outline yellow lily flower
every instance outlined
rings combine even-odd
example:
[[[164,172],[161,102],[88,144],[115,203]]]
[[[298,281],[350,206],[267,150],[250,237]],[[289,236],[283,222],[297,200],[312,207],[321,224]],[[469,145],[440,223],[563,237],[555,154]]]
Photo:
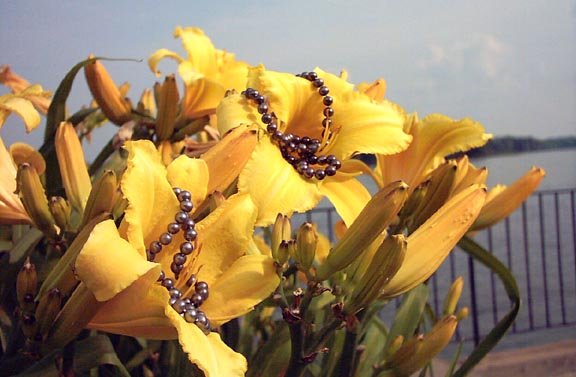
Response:
[[[249,161],[239,177],[238,188],[240,193],[248,193],[260,209],[257,225],[271,224],[279,213],[290,215],[293,211],[302,212],[314,207],[323,196],[328,196],[342,217],[347,219],[357,214],[346,211],[350,202],[361,201],[367,202],[370,196],[365,188],[346,171],[349,158],[358,152],[387,154],[399,152],[407,147],[411,137],[403,132],[404,114],[398,106],[389,102],[374,103],[368,96],[354,90],[353,85],[338,77],[316,69],[314,75],[322,79],[334,103],[333,108],[326,104],[326,97],[308,80],[290,74],[268,71],[261,66],[250,70],[248,86],[256,90],[265,97],[268,115],[274,113],[276,130],[260,121],[262,111],[255,102],[240,94],[233,94],[223,99],[217,110],[219,132],[224,133],[243,124],[261,128],[266,126],[267,132],[262,133]],[[317,141],[317,156],[325,159],[329,156],[343,165],[339,174],[331,175],[321,168],[316,169],[327,173],[307,179],[296,169],[298,161],[289,162],[286,151],[281,151],[281,141],[273,142],[275,132],[285,136],[292,135]]]
[[[189,55],[186,60],[178,54],[166,49],[159,49],[149,57],[148,63],[151,70],[159,77],[160,73],[157,67],[160,61],[166,58],[177,60],[179,73],[185,84],[185,90],[180,117],[184,119],[192,119],[214,113],[217,106],[227,90],[231,89],[240,90],[244,89],[246,85],[248,64],[236,60],[233,54],[215,48],[212,42],[201,29],[193,27],[182,28],[178,26],[173,33],[175,38],[181,38],[183,46]]]
[[[44,91],[41,86],[36,84],[31,86],[20,92],[15,94],[5,94],[0,96],[0,129],[1,129],[7,117],[13,112],[20,116],[24,122],[26,129],[28,133],[37,127],[41,123],[41,118],[37,110],[34,108],[33,99],[40,97],[45,97],[50,95],[49,93]]]
[[[12,71],[11,66],[5,65],[0,67],[0,83],[8,87],[14,95],[24,92],[33,85],[24,78]],[[37,111],[45,115],[48,111],[51,101],[51,96],[50,92],[41,91],[37,96],[31,93],[26,98],[33,104]]]
[[[397,180],[403,180],[413,190],[437,167],[443,162],[446,156],[458,152],[462,152],[482,146],[493,136],[485,133],[481,124],[469,118],[465,118],[457,121],[440,114],[431,114],[420,120],[416,114],[412,114],[405,120],[404,131],[413,136],[413,141],[407,149],[400,153],[393,155],[377,155],[377,165],[375,172],[380,187]]]
[[[245,358],[227,347],[216,332],[205,332],[197,325],[190,322],[189,308],[185,308],[185,317],[178,313],[176,300],[171,304],[170,300],[176,296],[173,290],[168,291],[166,286],[173,286],[185,297],[190,297],[200,287],[192,282],[193,276],[199,281],[207,282],[210,296],[198,305],[214,328],[249,311],[275,289],[279,282],[273,260],[269,256],[257,254],[246,255],[252,236],[256,212],[255,206],[247,195],[235,195],[226,200],[211,213],[187,230],[197,231],[197,237],[179,274],[172,274],[178,248],[187,250],[182,232],[166,236],[182,206],[173,189],[178,187],[191,193],[191,201],[197,205],[204,201],[208,193],[206,189],[210,173],[204,160],[181,156],[165,167],[155,146],[149,141],[127,142],[128,157],[127,169],[122,178],[121,188],[128,205],[119,231],[112,220],[104,221],[96,226],[76,261],[75,270],[79,277],[94,294],[97,300],[106,302],[91,321],[88,327],[108,332],[155,339],[178,339],[189,358],[207,376],[243,376],[247,368]],[[149,256],[159,239],[163,244],[153,263],[148,260]],[[157,281],[162,270],[166,277],[161,283]],[[173,284],[167,282],[169,275]],[[172,241],[166,242],[168,236]]]
[[[6,148],[1,137],[0,139],[0,224],[15,224],[20,223],[27,224],[31,224],[32,222],[23,205],[18,195],[15,193],[17,186],[16,180],[17,170],[16,166],[21,163],[28,162],[35,168],[38,174],[42,174],[45,167],[44,161],[39,153],[33,153],[32,147],[22,143],[18,143],[10,148],[10,153]]]

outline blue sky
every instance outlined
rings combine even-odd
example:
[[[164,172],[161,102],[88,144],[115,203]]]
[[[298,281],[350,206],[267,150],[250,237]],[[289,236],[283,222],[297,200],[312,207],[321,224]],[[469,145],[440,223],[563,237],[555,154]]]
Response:
[[[0,1],[0,45],[2,49],[0,64],[7,64],[30,81],[53,91],[70,67],[91,53],[101,56],[145,59],[157,49],[164,47],[183,53],[180,43],[171,36],[174,26],[200,26],[210,36],[217,47],[234,52],[238,58],[253,64],[262,63],[271,69],[297,73],[317,66],[336,73],[346,68],[353,83],[384,77],[388,84],[387,97],[411,112],[416,111],[422,116],[436,111],[457,118],[469,116],[483,123],[488,132],[498,135],[532,135],[540,138],[576,134],[576,5],[575,1],[513,0],[502,1],[490,0],[386,1],[382,0],[260,1],[195,2],[191,1],[33,1]],[[152,86],[156,79],[144,62],[105,62],[117,83],[128,81],[133,85],[129,95],[136,101],[144,88]],[[43,131],[26,136],[18,118],[11,117],[0,133],[8,144],[21,139],[38,146]],[[76,110],[91,99],[81,74],[74,86],[70,108]],[[94,136],[106,140],[116,129],[110,124]],[[164,72],[174,71],[175,66],[165,62],[161,67]]]

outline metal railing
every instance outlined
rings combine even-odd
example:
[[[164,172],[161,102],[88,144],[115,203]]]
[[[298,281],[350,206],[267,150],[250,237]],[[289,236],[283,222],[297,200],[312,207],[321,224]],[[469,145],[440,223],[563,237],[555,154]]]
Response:
[[[576,326],[576,189],[540,191],[534,194],[515,212],[503,221],[486,230],[477,233],[473,239],[497,257],[513,272],[520,290],[523,305],[510,333],[519,334],[543,329]],[[470,319],[462,322],[458,329],[455,340],[471,341],[476,345],[510,309],[510,304],[503,286],[492,272],[456,248],[430,280],[432,306],[438,314],[441,309],[441,303],[452,281],[458,276],[463,276],[466,283],[460,303],[470,308]],[[295,225],[304,220],[317,223],[320,231],[334,240],[333,227],[338,218],[333,208],[317,208],[305,214],[294,216]]]

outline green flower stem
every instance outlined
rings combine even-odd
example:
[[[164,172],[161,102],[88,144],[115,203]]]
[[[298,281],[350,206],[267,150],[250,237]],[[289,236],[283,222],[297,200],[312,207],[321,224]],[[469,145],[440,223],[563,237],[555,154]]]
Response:
[[[349,377],[353,376],[356,356],[357,333],[354,329],[353,331],[347,329],[346,332],[344,344],[339,361],[338,369],[338,377]]]

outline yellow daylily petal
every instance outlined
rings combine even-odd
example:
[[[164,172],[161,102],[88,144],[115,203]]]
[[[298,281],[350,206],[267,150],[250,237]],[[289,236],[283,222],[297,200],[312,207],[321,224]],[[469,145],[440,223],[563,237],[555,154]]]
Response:
[[[147,279],[145,275],[103,305],[89,323],[88,328],[111,333],[151,339],[177,339],[177,331],[165,314],[165,309],[169,300],[169,293],[164,287]]]
[[[194,119],[206,115],[215,113],[218,105],[225,95],[226,90],[220,83],[205,77],[184,79],[186,84],[184,97],[182,103],[182,116],[186,119]],[[182,70],[179,70],[181,77],[183,74]]]
[[[18,195],[15,194],[16,188],[16,177],[17,173],[9,152],[7,150],[1,137],[0,138],[0,224],[30,223],[31,221]]]
[[[218,131],[223,135],[235,128],[241,125],[259,125],[260,114],[257,112],[257,108],[251,105],[245,97],[239,94],[232,94],[224,98],[223,98],[216,110]]]
[[[386,81],[381,78],[376,80],[372,83],[364,83],[357,85],[358,91],[362,92],[372,99],[378,101],[383,101],[384,99],[387,86]]]
[[[508,216],[522,204],[536,189],[545,175],[545,171],[537,167],[533,167],[523,176],[507,188],[503,187],[496,187],[488,193],[487,200],[471,230],[479,230],[493,225]]]
[[[196,70],[196,71],[201,72],[207,76],[211,76],[215,74],[217,66],[215,56],[215,48],[208,36],[207,37],[200,28],[192,27],[183,28],[178,25],[173,32],[174,38],[181,38],[183,46],[188,53],[188,60]]]
[[[231,319],[238,317],[252,310],[254,306],[269,296],[279,284],[279,280],[273,259],[265,255],[247,255],[239,258],[225,271],[215,283],[210,286],[210,298],[202,305],[202,309],[206,314],[212,324],[217,327]]]
[[[16,113],[17,115],[21,117],[25,124],[26,130],[29,133],[39,125],[41,121],[41,117],[31,102],[27,99],[10,94],[0,96],[0,111],[6,112],[5,116],[1,118],[0,127],[2,126],[7,115],[12,112]]]
[[[129,153],[127,161],[127,170],[123,175],[121,185],[122,191],[129,204],[125,212],[126,235],[130,243],[144,256],[147,245],[158,237],[165,230],[167,225],[173,221],[174,216],[179,209],[179,203],[166,177],[166,169],[161,161],[159,153],[152,142],[144,140],[143,141],[127,142],[125,146]]]
[[[195,325],[188,323],[177,313],[170,306],[165,309],[166,315],[178,331],[179,342],[183,349],[188,355],[190,361],[201,369],[206,377],[237,376],[244,376],[247,369],[247,363],[245,359],[242,355],[231,350],[221,339],[218,333],[212,332],[207,336]]]
[[[486,190],[478,185],[473,185],[450,199],[433,215],[413,233],[408,238],[408,247],[402,267],[386,286],[383,293],[384,297],[392,297],[407,291],[429,278],[437,269],[457,243],[475,221],[485,201]]]
[[[199,279],[204,280],[210,285],[239,258],[245,254],[252,237],[254,224],[256,217],[256,208],[248,195],[234,195],[228,199],[213,212],[195,226],[198,232],[199,254],[194,262],[192,270],[198,271]]]
[[[341,174],[337,174],[329,179],[323,180],[319,186],[321,193],[327,197],[334,206],[336,210],[347,226],[351,225],[363,208],[371,200],[371,195],[362,183],[355,178]]]
[[[51,102],[50,98],[52,93],[43,90],[39,84],[32,85],[25,79],[12,71],[11,66],[5,65],[0,68],[0,83],[8,87],[13,94],[17,94],[22,97],[26,97],[40,113],[46,114]]]
[[[148,65],[151,71],[158,77],[162,74],[157,68],[160,61],[166,58],[170,58],[175,60],[179,63],[183,61],[180,55],[167,49],[159,49],[150,56],[148,60]]]
[[[149,262],[144,258],[125,240],[121,238],[113,220],[106,220],[95,226],[88,239],[77,258],[75,265],[75,271],[78,276],[92,292],[98,301],[107,301],[139,279],[145,276],[151,282],[155,281],[160,274],[161,269],[158,264]]]
[[[28,163],[34,167],[39,175],[41,175],[45,172],[46,165],[45,161],[42,155],[33,147],[25,143],[18,142],[11,144],[9,152],[12,158],[16,166],[17,166],[23,163]]]
[[[167,179],[173,187],[178,187],[184,190],[188,190],[192,196],[192,203],[196,206],[200,204],[206,197],[207,193],[206,189],[209,179],[209,173],[207,164],[203,160],[191,158],[185,155],[181,155],[170,164],[167,168]]]
[[[251,158],[240,175],[238,186],[239,192],[249,194],[259,210],[258,214],[257,225],[262,226],[272,224],[275,220],[278,212],[289,216],[294,212],[304,212],[315,206],[320,200],[322,196],[316,185],[316,181],[303,179],[295,169],[284,160],[278,148],[267,138],[262,138],[253,153]]]

